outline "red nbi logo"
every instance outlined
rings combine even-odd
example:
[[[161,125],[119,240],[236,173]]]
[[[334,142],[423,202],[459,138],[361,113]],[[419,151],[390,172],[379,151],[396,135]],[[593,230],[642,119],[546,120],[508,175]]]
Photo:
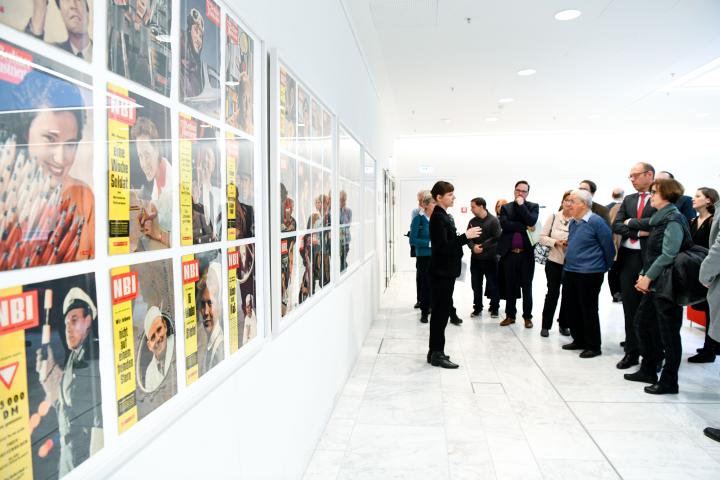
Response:
[[[38,292],[34,290],[0,298],[0,336],[11,332],[36,327],[39,323]]]
[[[135,299],[138,294],[138,276],[137,272],[129,272],[117,276],[113,276],[111,280],[112,286],[112,296],[113,304],[116,304]]]
[[[182,263],[182,272],[183,284],[185,284],[198,281],[200,277],[199,265],[199,261],[197,259],[188,261]]]
[[[237,269],[238,268],[240,264],[240,260],[239,251],[235,250],[236,251],[229,251],[228,254],[228,266],[229,270]]]

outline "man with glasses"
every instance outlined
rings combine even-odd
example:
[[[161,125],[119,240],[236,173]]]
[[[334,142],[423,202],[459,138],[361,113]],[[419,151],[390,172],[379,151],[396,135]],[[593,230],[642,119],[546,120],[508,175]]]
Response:
[[[633,166],[628,177],[637,193],[627,195],[623,200],[612,227],[613,232],[621,236],[621,243],[617,258],[617,262],[619,266],[620,287],[625,320],[625,328],[624,357],[617,364],[617,369],[626,369],[639,364],[639,346],[634,324],[634,320],[637,309],[643,295],[634,287],[642,267],[642,251],[644,250],[648,231],[633,229],[624,224],[627,219],[649,219],[656,210],[650,203],[649,189],[654,180],[655,170],[651,164],[640,162]]]
[[[506,326],[515,323],[516,315],[516,301],[521,290],[523,302],[523,316],[525,328],[532,328],[532,284],[534,273],[534,259],[533,248],[528,233],[528,228],[534,228],[538,220],[539,210],[539,204],[526,201],[530,187],[528,181],[521,180],[516,183],[514,191],[514,201],[502,206],[499,217],[502,232],[498,246],[498,253],[502,258],[501,263],[504,269],[505,281],[506,306],[505,311],[506,317],[499,325]]]

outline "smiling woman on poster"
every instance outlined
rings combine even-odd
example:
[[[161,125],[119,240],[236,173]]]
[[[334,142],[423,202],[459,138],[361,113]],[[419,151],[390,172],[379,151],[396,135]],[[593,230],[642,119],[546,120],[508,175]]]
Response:
[[[33,69],[25,75],[20,83],[10,91],[9,100],[3,101],[3,107],[16,113],[7,114],[3,120],[11,134],[2,147],[0,166],[4,177],[6,172],[15,172],[8,178],[3,178],[4,186],[11,195],[4,197],[0,209],[7,214],[3,228],[12,230],[0,248],[0,270],[50,264],[92,258],[94,254],[94,196],[90,186],[70,174],[77,159],[87,118],[83,95],[79,87],[69,82]]]

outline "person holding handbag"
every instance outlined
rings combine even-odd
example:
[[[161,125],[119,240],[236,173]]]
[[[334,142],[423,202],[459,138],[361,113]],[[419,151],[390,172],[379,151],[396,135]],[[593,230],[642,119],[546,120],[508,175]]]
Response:
[[[456,278],[460,275],[463,252],[463,246],[480,235],[480,227],[470,227],[464,234],[458,235],[453,219],[446,210],[453,206],[455,198],[454,187],[451,183],[443,181],[437,181],[430,192],[437,204],[434,209],[430,221],[431,257],[430,267],[432,298],[432,312],[430,320],[429,353],[429,361],[432,365],[450,369],[459,367],[444,354],[445,338],[445,329],[451,314],[452,304],[452,299]]]
[[[563,273],[564,259],[568,241],[568,226],[571,219],[571,209],[572,203],[568,198],[572,191],[568,190],[563,195],[560,209],[546,220],[540,235],[539,244],[548,248],[545,265],[545,271],[547,282],[547,290],[542,315],[541,337],[548,337],[560,295]],[[570,336],[569,322],[566,312],[567,308],[563,298],[561,305],[558,320],[560,335]]]

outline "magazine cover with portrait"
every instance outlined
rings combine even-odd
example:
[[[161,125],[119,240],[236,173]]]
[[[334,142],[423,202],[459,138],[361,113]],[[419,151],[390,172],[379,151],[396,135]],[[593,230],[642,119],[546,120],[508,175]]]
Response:
[[[180,113],[180,195],[181,245],[199,244],[220,241],[222,237],[223,209],[226,198],[222,193],[220,185],[222,167],[219,146],[219,129],[187,115]]]
[[[93,30],[93,3],[89,0],[0,0],[0,22],[25,33],[59,49],[88,62],[92,62],[93,48],[92,34]]]
[[[281,274],[280,278],[281,288],[281,316],[287,315],[297,304],[297,284],[296,253],[296,237],[293,236],[280,239],[280,252]]]
[[[257,330],[255,264],[255,244],[247,244],[228,248],[228,290],[230,353],[233,353],[257,336]]]
[[[99,361],[98,314],[94,274],[89,273],[0,290],[0,318],[7,321],[0,322],[0,403],[2,410],[0,423],[0,470],[3,478],[33,478],[56,479],[66,475],[102,448],[104,442]]]
[[[225,117],[228,124],[251,135],[254,133],[254,100],[254,40],[231,17],[226,15],[226,50],[225,65],[226,69],[225,86],[226,95],[225,100]]]
[[[115,268],[111,270],[111,291],[113,318],[114,352],[119,433],[123,433],[175,395],[177,391],[176,345],[172,260],[168,259]]]
[[[279,117],[280,127],[280,148],[294,152],[296,147],[296,140],[297,132],[296,127],[297,105],[297,84],[295,80],[288,71],[280,66],[279,77],[279,93],[280,113]]]
[[[234,240],[255,237],[254,198],[254,142],[236,136],[231,133],[226,133],[226,152],[227,170],[226,175],[227,187],[227,222],[228,240]]]
[[[180,55],[179,100],[186,105],[208,115],[218,118],[220,110],[220,99],[221,79],[219,74],[220,70],[220,24],[221,20],[220,7],[211,0],[182,0],[180,11],[181,24]]]
[[[0,40],[0,69],[3,73],[0,77],[0,186],[0,271],[60,263],[93,258],[95,251],[95,206],[93,190],[93,123],[92,94],[89,84],[90,79],[57,63]],[[21,59],[63,73],[63,78],[20,62],[15,59]]]
[[[113,72],[161,94],[169,96],[171,80],[171,44],[170,40],[172,11],[172,0],[108,0],[107,24],[108,36],[108,69]]]
[[[223,316],[222,285],[223,281],[221,255],[221,250],[208,251],[182,256],[182,272],[183,292],[186,381],[189,386],[225,358],[225,350]]]
[[[295,203],[297,196],[297,182],[296,173],[297,161],[290,157],[280,154],[280,197],[281,219],[280,231],[285,232],[296,231],[297,225],[295,210]]]
[[[170,131],[170,112],[168,108],[118,86],[108,84],[108,180],[109,254],[130,253],[168,248],[171,242],[172,218],[172,187],[174,183],[172,177]]]

